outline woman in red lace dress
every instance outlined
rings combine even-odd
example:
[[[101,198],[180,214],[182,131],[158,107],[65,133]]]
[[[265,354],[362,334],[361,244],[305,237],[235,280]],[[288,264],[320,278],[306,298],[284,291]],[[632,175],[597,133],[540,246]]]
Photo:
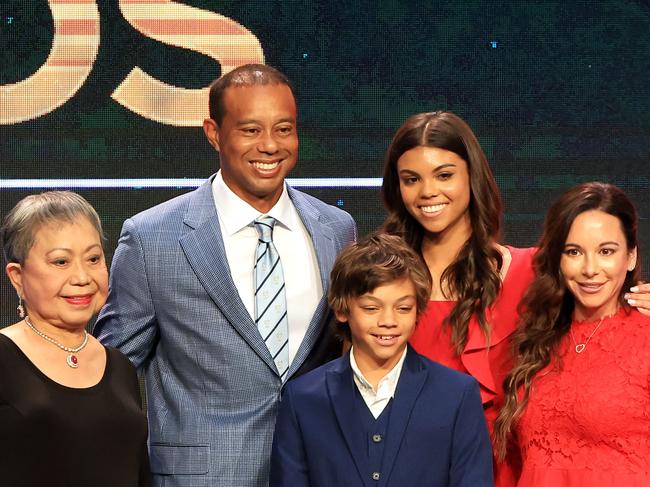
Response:
[[[558,199],[549,210],[539,248],[534,260],[536,276],[522,303],[527,311],[522,316],[521,327],[514,338],[517,352],[516,365],[506,379],[506,401],[495,426],[495,446],[499,454],[504,455],[507,443],[514,436],[522,454],[523,468],[518,486],[553,487],[650,486],[650,318],[628,307],[623,294],[637,279],[637,219],[635,209],[625,194],[615,186],[599,183],[586,183],[570,190]]]
[[[518,321],[517,306],[533,276],[532,261],[533,249],[521,249],[499,245],[498,240],[502,208],[499,191],[485,156],[475,135],[465,122],[451,112],[432,112],[412,116],[398,129],[386,154],[382,195],[389,214],[384,230],[389,233],[401,235],[424,259],[433,278],[434,285],[428,308],[411,339],[411,343],[418,352],[431,359],[471,375],[479,381],[486,418],[491,429],[503,399],[502,383],[512,364],[510,339]],[[513,467],[518,462],[511,457],[507,462],[495,464],[495,486],[500,487],[515,486]]]

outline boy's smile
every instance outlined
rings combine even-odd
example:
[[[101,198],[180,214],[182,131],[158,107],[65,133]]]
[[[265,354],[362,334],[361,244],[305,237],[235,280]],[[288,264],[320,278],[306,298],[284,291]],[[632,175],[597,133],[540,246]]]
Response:
[[[415,327],[417,317],[415,285],[409,277],[404,278],[384,284],[361,296],[349,299],[348,305],[349,313],[335,313],[339,322],[347,322],[350,328],[354,357],[364,377],[374,385],[397,364]]]

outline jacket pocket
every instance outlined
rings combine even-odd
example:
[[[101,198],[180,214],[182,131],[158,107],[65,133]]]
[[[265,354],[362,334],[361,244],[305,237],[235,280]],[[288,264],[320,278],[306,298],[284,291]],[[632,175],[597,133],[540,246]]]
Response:
[[[160,443],[151,443],[150,448],[150,457],[151,471],[153,474],[166,475],[203,475],[209,472],[210,445],[191,445]]]

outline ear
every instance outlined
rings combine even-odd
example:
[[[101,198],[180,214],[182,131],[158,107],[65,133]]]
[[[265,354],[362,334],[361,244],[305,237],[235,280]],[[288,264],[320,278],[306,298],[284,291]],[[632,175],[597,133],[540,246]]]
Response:
[[[23,297],[22,274],[22,268],[20,264],[16,263],[10,263],[6,265],[5,271],[11,283],[19,296]]]
[[[632,272],[635,268],[637,263],[637,248],[635,247],[629,252],[629,256],[628,271]]]
[[[203,130],[206,137],[211,145],[219,152],[219,128],[216,122],[212,119],[206,118],[203,123]]]
[[[342,323],[346,323],[348,320],[348,314],[341,311],[335,311],[334,314],[338,322]]]

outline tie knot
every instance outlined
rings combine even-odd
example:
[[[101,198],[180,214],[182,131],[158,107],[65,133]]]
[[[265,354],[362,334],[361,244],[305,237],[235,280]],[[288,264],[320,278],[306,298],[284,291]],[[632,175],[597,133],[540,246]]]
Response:
[[[275,218],[267,215],[264,215],[257,218],[254,222],[255,227],[258,232],[260,240],[265,243],[269,243],[273,241],[272,235],[274,226],[276,222]]]

